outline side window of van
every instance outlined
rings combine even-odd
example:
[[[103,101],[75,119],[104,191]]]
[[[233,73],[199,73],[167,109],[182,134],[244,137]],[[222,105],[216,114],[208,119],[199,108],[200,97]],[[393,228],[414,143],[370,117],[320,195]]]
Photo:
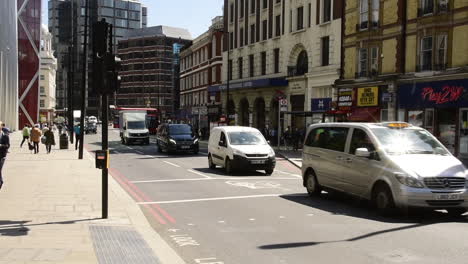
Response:
[[[219,142],[222,142],[226,145],[227,144],[226,137],[225,133],[223,132],[222,131]]]
[[[311,131],[308,135],[305,145],[311,147],[315,147],[333,150],[335,151],[339,151],[343,152],[345,147],[346,142],[347,134],[349,130],[348,128],[335,127],[329,127],[327,128],[317,128]]]

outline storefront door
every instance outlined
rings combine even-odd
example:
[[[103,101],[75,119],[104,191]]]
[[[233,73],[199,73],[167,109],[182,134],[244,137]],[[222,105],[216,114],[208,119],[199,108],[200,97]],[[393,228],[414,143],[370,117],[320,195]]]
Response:
[[[463,159],[468,159],[468,108],[460,108],[459,113],[460,118],[459,131],[459,157]]]
[[[456,123],[457,109],[450,108],[437,109],[437,121],[438,125],[437,132],[437,137],[452,154],[455,154],[456,140]]]

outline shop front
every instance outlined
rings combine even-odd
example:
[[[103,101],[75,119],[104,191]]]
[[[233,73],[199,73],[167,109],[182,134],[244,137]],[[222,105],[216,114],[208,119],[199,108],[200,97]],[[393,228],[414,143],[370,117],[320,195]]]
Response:
[[[332,104],[333,106],[330,111],[327,111],[327,116],[331,116],[335,122],[376,122],[387,121],[387,116],[384,114],[388,112],[388,109],[383,98],[381,98],[384,93],[380,92],[385,88],[377,86],[372,86],[368,87],[355,87],[339,88],[337,95],[337,102]]]
[[[398,87],[398,104],[399,108],[398,112],[399,120],[408,122],[414,125],[425,128],[438,138],[447,148],[453,154],[463,160],[468,160],[468,79],[461,79],[459,80],[451,80],[403,84]]]

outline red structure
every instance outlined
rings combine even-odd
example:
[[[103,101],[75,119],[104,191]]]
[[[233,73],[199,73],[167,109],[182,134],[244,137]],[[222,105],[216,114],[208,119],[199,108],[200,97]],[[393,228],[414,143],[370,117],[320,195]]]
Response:
[[[33,124],[38,123],[39,110],[38,99],[39,89],[39,65],[40,61],[39,57],[40,45],[41,13],[41,0],[17,0],[18,16],[18,56],[19,80],[18,84],[19,106],[19,128],[22,128],[26,123]]]

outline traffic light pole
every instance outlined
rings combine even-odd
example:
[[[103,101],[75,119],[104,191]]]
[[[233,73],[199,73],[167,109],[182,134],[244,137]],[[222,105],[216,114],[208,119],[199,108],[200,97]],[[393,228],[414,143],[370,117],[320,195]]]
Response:
[[[85,0],[85,14],[84,21],[85,19],[84,28],[83,60],[82,69],[82,76],[81,107],[80,128],[80,132],[79,139],[80,137],[79,152],[79,159],[83,159],[84,135],[84,125],[86,110],[85,106],[86,102],[87,81],[86,74],[87,76],[88,54],[87,52],[88,48],[88,14],[89,0]]]
[[[103,92],[102,97],[102,150],[108,153],[108,94]],[[102,169],[102,218],[104,219],[108,218],[108,168],[107,166]]]

